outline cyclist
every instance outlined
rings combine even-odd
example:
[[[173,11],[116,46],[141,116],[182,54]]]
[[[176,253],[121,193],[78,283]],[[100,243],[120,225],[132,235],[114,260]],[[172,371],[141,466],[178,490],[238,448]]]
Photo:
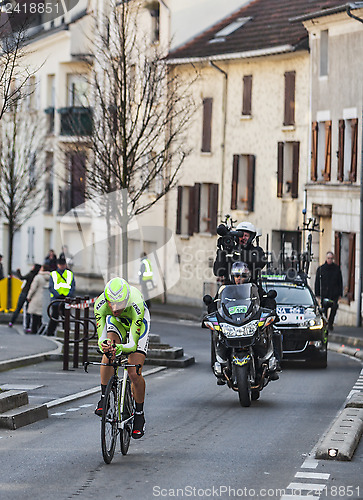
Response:
[[[150,323],[150,315],[142,295],[138,289],[129,285],[123,278],[115,277],[106,284],[104,291],[96,300],[94,310],[97,324],[98,342],[101,351],[112,354],[112,358],[121,353],[128,354],[128,363],[143,366],[147,352]],[[128,372],[131,382],[132,391],[136,404],[132,436],[135,440],[144,436],[144,427],[145,423],[144,412],[145,381],[141,374],[141,369],[138,376],[135,367],[129,367]],[[101,383],[101,398],[94,412],[101,417],[106,387],[113,372],[112,367],[102,365],[100,369]],[[107,363],[109,358],[104,354],[102,358],[102,363]],[[116,347],[112,347],[115,342]]]

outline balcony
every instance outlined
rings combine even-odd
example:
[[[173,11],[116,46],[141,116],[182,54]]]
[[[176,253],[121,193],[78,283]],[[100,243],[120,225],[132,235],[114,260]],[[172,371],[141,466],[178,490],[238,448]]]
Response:
[[[59,113],[61,117],[61,121],[60,136],[88,136],[92,135],[93,129],[92,109],[85,107],[69,107],[57,109]]]

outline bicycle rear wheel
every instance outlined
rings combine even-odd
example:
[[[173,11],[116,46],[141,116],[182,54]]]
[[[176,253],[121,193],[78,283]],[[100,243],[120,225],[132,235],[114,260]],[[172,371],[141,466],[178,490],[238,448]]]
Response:
[[[112,461],[114,455],[117,437],[117,390],[115,378],[112,376],[108,383],[105,394],[102,414],[101,429],[101,444],[104,461],[108,464]]]
[[[122,420],[129,420],[124,425],[120,432],[120,439],[121,451],[123,455],[127,454],[129,448],[132,430],[133,423],[134,405],[134,400],[131,391],[131,387],[130,380],[127,378],[126,387],[124,405],[122,416]]]

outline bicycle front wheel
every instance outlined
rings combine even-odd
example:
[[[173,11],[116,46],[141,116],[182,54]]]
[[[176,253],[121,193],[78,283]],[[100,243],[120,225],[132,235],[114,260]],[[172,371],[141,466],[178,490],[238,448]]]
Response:
[[[129,448],[132,430],[133,423],[134,407],[134,400],[131,391],[131,386],[130,381],[131,380],[127,379],[126,385],[124,405],[122,413],[122,421],[126,421],[123,425],[123,427],[120,432],[120,439],[121,451],[123,455],[127,454]]]
[[[108,383],[105,394],[102,414],[101,429],[101,444],[104,461],[108,464],[112,461],[114,455],[117,437],[117,390],[115,378],[112,376]]]

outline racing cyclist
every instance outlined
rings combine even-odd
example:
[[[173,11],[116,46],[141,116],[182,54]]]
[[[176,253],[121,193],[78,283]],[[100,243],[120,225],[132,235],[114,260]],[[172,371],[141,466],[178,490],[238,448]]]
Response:
[[[145,381],[141,373],[147,352],[150,323],[150,315],[142,295],[138,289],[129,285],[123,278],[115,277],[106,284],[104,291],[96,300],[94,310],[97,324],[98,344],[103,353],[112,353],[112,358],[121,353],[128,354],[128,364],[142,365],[138,375],[135,367],[129,367],[128,372],[131,382],[131,386],[136,405],[132,435],[133,439],[140,439],[144,434],[144,427],[145,423],[144,412]],[[101,398],[94,412],[101,417],[106,387],[108,382],[113,373],[113,368],[101,365],[100,371],[101,381]],[[107,363],[109,358],[104,354],[102,358],[102,363]],[[112,347],[115,342],[116,346]]]

